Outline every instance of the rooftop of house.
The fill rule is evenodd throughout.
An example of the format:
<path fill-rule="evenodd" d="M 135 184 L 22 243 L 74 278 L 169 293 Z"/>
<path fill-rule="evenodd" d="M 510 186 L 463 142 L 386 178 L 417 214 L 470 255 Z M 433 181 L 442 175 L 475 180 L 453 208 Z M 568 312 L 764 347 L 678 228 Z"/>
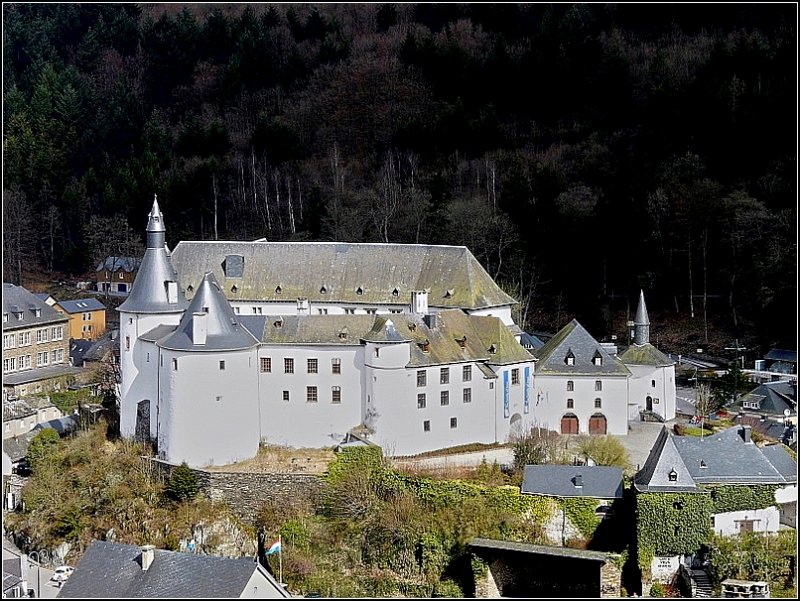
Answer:
<path fill-rule="evenodd" d="M 180 276 L 180 283 L 189 296 L 207 271 L 212 270 L 229 300 L 294 302 L 299 298 L 307 298 L 310 302 L 405 305 L 409 303 L 412 291 L 428 290 L 428 303 L 434 307 L 475 309 L 516 304 L 515 299 L 504 293 L 466 247 L 398 244 L 369 244 L 314 242 L 184 242 L 178 244 L 172 254 L 173 263 Z"/>
<path fill-rule="evenodd" d="M 3 404 L 3 421 L 19 419 L 38 414 L 39 410 L 49 408 L 54 406 L 48 397 L 28 397 L 18 399 L 5 401 Z"/>
<path fill-rule="evenodd" d="M 67 317 L 59 313 L 35 295 L 23 287 L 8 283 L 3 283 L 3 296 L 2 300 L 3 310 L 3 322 L 2 327 L 3 331 L 31 327 L 68 321 Z"/>
<path fill-rule="evenodd" d="M 82 370 L 78 367 L 73 367 L 67 364 L 61 365 L 51 365 L 44 367 L 39 367 L 19 372 L 3 375 L 3 384 L 15 386 L 57 377 L 80 374 Z"/>
<path fill-rule="evenodd" d="M 735 405 L 735 409 L 751 410 L 763 414 L 775 416 L 784 416 L 787 409 L 792 414 L 796 414 L 797 410 L 796 389 L 796 382 L 784 381 L 777 381 L 762 384 L 746 394 L 741 396 Z M 752 404 L 758 404 L 758 409 L 754 408 Z"/>
<path fill-rule="evenodd" d="M 108 256 L 104 260 L 100 262 L 96 268 L 96 272 L 107 271 L 115 272 L 120 269 L 128 273 L 134 271 L 140 267 L 142 260 L 141 258 L 135 257 Z"/>
<path fill-rule="evenodd" d="M 496 550 L 517 552 L 530 554 L 558 556 L 606 563 L 614 554 L 604 552 L 572 548 L 540 545 L 482 538 L 473 538 L 468 544 L 470 548 L 479 549 Z"/>
<path fill-rule="evenodd" d="M 77 431 L 79 425 L 77 415 L 69 415 L 49 420 L 38 424 L 33 428 L 32 432 L 38 433 L 39 431 L 47 429 L 53 429 L 61 436 Z"/>
<path fill-rule="evenodd" d="M 621 498 L 623 493 L 623 472 L 621 468 L 602 466 L 537 465 L 525 465 L 521 493 L 558 497 L 587 497 L 601 499 L 612 499 Z"/>
<path fill-rule="evenodd" d="M 647 343 L 641 345 L 633 344 L 628 347 L 625 352 L 619 355 L 619 360 L 628 365 L 646 365 L 660 367 L 674 365 L 675 361 L 670 358 L 651 344 Z"/>
<path fill-rule="evenodd" d="M 534 353 L 538 360 L 537 367 L 537 375 L 560 375 L 627 376 L 631 373 L 619 359 L 609 354 L 606 349 L 585 330 L 577 320 L 573 319 L 544 345 Z M 573 365 L 568 364 L 568 357 L 572 357 Z"/>
<path fill-rule="evenodd" d="M 771 361 L 779 361 L 793 363 L 797 363 L 797 350 L 791 350 L 772 348 L 764 358 Z"/>
<path fill-rule="evenodd" d="M 672 435 L 665 426 L 658 437 L 645 464 L 634 479 L 634 485 L 639 492 L 665 491 L 697 491 L 697 485 L 712 484 L 784 484 L 796 482 L 796 463 L 781 445 L 776 445 L 766 452 L 752 441 L 750 426 L 734 426 L 722 431 L 702 437 Z M 793 470 L 787 470 L 790 463 L 795 465 Z"/>
<path fill-rule="evenodd" d="M 59 594 L 59 598 L 154 598 L 163 597 L 186 598 L 236 598 L 242 596 L 268 598 L 287 598 L 290 596 L 277 581 L 251 558 L 235 559 L 154 549 L 152 553 L 152 562 L 144 570 L 142 547 L 130 545 L 98 541 L 93 541 L 70 577 L 64 584 Z M 257 571 L 264 578 L 253 585 L 251 579 Z M 247 585 L 260 587 L 265 586 L 267 590 L 246 591 Z"/>
<path fill-rule="evenodd" d="M 74 314 L 101 310 L 105 310 L 106 308 L 100 301 L 95 298 L 87 298 L 83 299 L 59 301 L 57 304 L 68 314 Z"/>
<path fill-rule="evenodd" d="M 39 431 L 25 433 L 19 436 L 8 438 L 3 440 L 3 451 L 9 457 L 12 462 L 17 462 L 26 457 L 29 444 L 32 439 Z"/>

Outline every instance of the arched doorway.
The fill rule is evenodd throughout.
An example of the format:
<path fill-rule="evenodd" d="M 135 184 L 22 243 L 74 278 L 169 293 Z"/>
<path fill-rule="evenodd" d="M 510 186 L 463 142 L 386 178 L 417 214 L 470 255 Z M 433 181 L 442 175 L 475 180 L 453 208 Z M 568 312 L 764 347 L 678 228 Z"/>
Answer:
<path fill-rule="evenodd" d="M 137 410 L 135 430 L 134 440 L 138 442 L 146 442 L 150 441 L 150 400 L 142 400 L 137 405 Z"/>
<path fill-rule="evenodd" d="M 520 422 L 522 420 L 522 416 L 518 413 L 516 413 L 511 416 L 510 420 L 510 424 L 512 427 L 516 424 Z"/>
<path fill-rule="evenodd" d="M 648 411 L 652 411 L 653 409 L 653 401 L 652 397 L 648 395 L 646 398 L 646 410 Z"/>
<path fill-rule="evenodd" d="M 561 420 L 561 434 L 578 434 L 579 430 L 579 420 L 577 416 L 571 413 L 564 415 Z"/>
<path fill-rule="evenodd" d="M 592 415 L 589 421 L 589 433 L 595 435 L 605 435 L 607 432 L 607 419 L 603 414 L 597 413 Z"/>

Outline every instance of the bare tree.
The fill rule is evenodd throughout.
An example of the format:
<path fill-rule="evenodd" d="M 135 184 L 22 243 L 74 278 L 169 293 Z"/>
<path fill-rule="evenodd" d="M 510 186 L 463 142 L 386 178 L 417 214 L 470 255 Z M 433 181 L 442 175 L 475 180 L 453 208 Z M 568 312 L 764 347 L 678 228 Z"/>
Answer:
<path fill-rule="evenodd" d="M 33 217 L 24 193 L 16 190 L 3 190 L 3 271 L 11 275 L 9 279 L 18 285 L 22 285 L 22 265 L 23 259 L 33 256 L 34 245 L 33 238 Z"/>

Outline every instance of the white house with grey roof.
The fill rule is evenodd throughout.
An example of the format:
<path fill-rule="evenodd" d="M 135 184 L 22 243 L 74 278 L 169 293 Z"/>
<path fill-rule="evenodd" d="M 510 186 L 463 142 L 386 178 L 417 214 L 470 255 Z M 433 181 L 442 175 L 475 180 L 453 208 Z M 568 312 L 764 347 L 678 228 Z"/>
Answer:
<path fill-rule="evenodd" d="M 262 443 L 302 447 L 333 447 L 353 432 L 365 437 L 393 455 L 409 455 L 461 444 L 505 442 L 513 424 L 533 424 L 534 357 L 519 344 L 510 328 L 513 299 L 501 291 L 465 247 L 283 243 L 180 243 L 173 254 L 166 247 L 163 217 L 156 200 L 148 219 L 146 252 L 129 298 L 120 306 L 121 430 L 123 437 L 157 441 L 159 455 L 167 461 L 198 466 L 226 464 L 253 457 Z"/>

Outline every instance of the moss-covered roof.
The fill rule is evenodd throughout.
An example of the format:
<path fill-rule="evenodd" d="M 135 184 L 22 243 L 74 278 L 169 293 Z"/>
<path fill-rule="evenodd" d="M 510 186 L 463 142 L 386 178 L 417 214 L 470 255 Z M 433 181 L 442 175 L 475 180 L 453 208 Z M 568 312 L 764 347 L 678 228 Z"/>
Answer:
<path fill-rule="evenodd" d="M 623 354 L 618 357 L 621 362 L 627 365 L 647 365 L 659 367 L 674 365 L 675 361 L 672 360 L 651 344 L 648 343 L 643 345 L 632 344 Z"/>
<path fill-rule="evenodd" d="M 291 302 L 300 297 L 307 298 L 312 302 L 395 305 L 409 305 L 413 290 L 428 290 L 428 304 L 433 307 L 475 309 L 516 304 L 515 300 L 501 290 L 467 248 L 456 246 L 287 242 L 180 242 L 171 255 L 182 289 L 196 288 L 207 270 L 214 273 L 229 300 Z"/>
<path fill-rule="evenodd" d="M 580 324 L 577 320 L 573 319 L 541 348 L 535 354 L 539 361 L 537 365 L 537 375 L 611 375 L 628 376 L 630 372 L 621 361 L 607 352 Z M 567 365 L 566 358 L 570 353 L 574 358 L 574 365 Z M 595 364 L 594 360 L 597 355 L 601 358 L 600 366 Z"/>

